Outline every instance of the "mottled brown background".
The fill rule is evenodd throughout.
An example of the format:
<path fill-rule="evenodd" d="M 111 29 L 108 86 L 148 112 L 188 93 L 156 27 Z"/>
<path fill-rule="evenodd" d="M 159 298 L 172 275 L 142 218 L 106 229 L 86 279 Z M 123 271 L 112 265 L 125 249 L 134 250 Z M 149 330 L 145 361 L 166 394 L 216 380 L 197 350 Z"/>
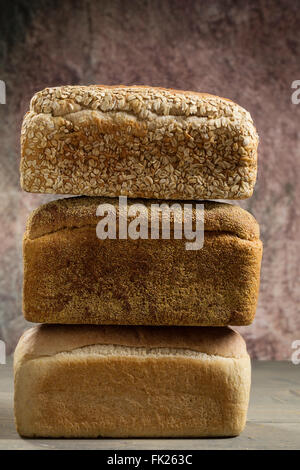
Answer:
<path fill-rule="evenodd" d="M 5 80 L 7 88 L 7 105 L 0 105 L 0 228 L 0 338 L 5 340 L 11 352 L 25 324 L 21 312 L 21 241 L 25 218 L 29 211 L 52 197 L 26 194 L 20 191 L 18 170 L 20 125 L 32 94 L 45 87 L 66 84 L 145 84 L 209 92 L 233 99 L 251 112 L 260 135 L 258 180 L 253 197 L 241 204 L 255 215 L 260 223 L 264 249 L 260 298 L 256 319 L 252 326 L 240 329 L 244 332 L 252 356 L 262 359 L 289 359 L 292 353 L 291 342 L 300 338 L 299 285 L 300 255 L 299 228 L 299 198 L 300 107 L 291 103 L 291 82 L 300 78 L 300 2 L 295 0 L 226 1 L 222 0 L 200 1 L 185 0 L 121 1 L 36 1 L 27 1 L 2 1 L 0 21 L 0 79 Z"/>

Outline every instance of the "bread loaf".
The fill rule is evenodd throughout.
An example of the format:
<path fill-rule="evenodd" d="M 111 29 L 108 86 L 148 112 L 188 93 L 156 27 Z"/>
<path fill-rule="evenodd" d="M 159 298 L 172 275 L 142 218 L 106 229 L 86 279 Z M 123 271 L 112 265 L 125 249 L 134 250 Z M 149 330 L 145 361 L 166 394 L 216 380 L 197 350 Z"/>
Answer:
<path fill-rule="evenodd" d="M 21 185 L 24 190 L 31 192 L 81 195 L 112 196 L 126 195 L 130 197 L 173 199 L 243 199 L 251 196 L 256 178 L 258 137 L 249 113 L 230 100 L 207 94 L 138 86 L 94 86 L 66 86 L 46 89 L 37 93 L 32 99 L 29 112 L 24 117 L 21 139 Z"/>
<path fill-rule="evenodd" d="M 79 197 L 56 200 L 40 207 L 31 214 L 28 221 L 23 244 L 24 264 L 23 309 L 25 318 L 32 322 L 74 324 L 190 325 L 208 326 L 246 325 L 251 323 L 255 315 L 259 286 L 262 244 L 259 238 L 259 227 L 253 216 L 238 206 L 214 202 L 204 202 L 204 246 L 198 250 L 186 250 L 186 238 L 174 239 L 174 225 L 171 225 L 170 239 L 98 239 L 96 232 L 96 226 L 100 219 L 96 214 L 97 205 L 110 203 L 120 217 L 117 198 L 106 199 L 99 197 Z M 134 202 L 145 203 L 148 213 L 154 201 L 128 200 L 128 209 Z M 176 204 L 172 220 L 179 218 L 183 202 Z M 193 218 L 196 210 L 194 206 Z"/>
<path fill-rule="evenodd" d="M 250 361 L 242 336 L 228 328 L 166 327 L 68 326 L 42 325 L 26 331 L 20 340 L 15 352 L 14 362 L 15 382 L 15 416 L 18 432 L 25 437 L 85 438 L 106 437 L 183 437 L 234 436 L 242 431 L 246 421 L 250 384 Z"/>

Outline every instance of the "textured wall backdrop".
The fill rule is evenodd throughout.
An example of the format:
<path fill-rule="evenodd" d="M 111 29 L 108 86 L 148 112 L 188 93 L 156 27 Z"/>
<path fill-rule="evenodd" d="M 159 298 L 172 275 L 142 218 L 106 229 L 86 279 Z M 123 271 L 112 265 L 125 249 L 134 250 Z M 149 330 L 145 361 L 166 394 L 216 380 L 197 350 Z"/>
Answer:
<path fill-rule="evenodd" d="M 52 197 L 22 193 L 19 186 L 19 137 L 22 118 L 28 107 L 30 98 L 36 91 L 45 87 L 66 84 L 144 84 L 208 92 L 230 98 L 245 107 L 251 112 L 260 135 L 258 180 L 253 197 L 241 203 L 243 207 L 251 211 L 260 223 L 264 249 L 260 297 L 256 319 L 252 326 L 240 329 L 244 333 L 252 356 L 262 359 L 289 359 L 292 351 L 291 344 L 294 339 L 300 339 L 299 284 L 300 256 L 299 197 L 300 107 L 291 103 L 291 82 L 300 78 L 300 2 L 295 0 L 224 1 L 160 0 L 81 1 L 10 0 L 1 2 L 0 31 L 0 79 L 7 83 L 7 105 L 0 105 L 0 305 L 0 339 L 5 340 L 11 352 L 25 325 L 21 312 L 21 288 L 22 282 L 21 241 L 25 220 L 29 211 Z"/>

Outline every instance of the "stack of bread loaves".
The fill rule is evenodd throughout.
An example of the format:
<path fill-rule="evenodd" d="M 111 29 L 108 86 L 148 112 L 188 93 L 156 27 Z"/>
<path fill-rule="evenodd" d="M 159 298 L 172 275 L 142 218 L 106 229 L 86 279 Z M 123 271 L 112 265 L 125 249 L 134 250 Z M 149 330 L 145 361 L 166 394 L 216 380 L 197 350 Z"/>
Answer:
<path fill-rule="evenodd" d="M 233 436 L 239 434 L 245 425 L 250 387 L 250 361 L 243 338 L 227 325 L 248 325 L 253 321 L 258 296 L 262 245 L 257 222 L 250 214 L 236 205 L 206 200 L 213 199 L 242 199 L 251 196 L 256 178 L 258 137 L 249 113 L 233 102 L 212 95 L 145 87 L 64 86 L 41 91 L 34 96 L 22 127 L 21 186 L 28 192 L 81 195 L 53 201 L 34 210 L 28 220 L 23 246 L 24 262 L 23 309 L 26 320 L 44 324 L 25 331 L 15 351 L 15 413 L 18 432 L 24 436 L 59 437 L 118 437 Z M 201 199 L 201 213 L 204 220 L 204 245 L 198 249 L 186 249 L 190 238 L 185 229 L 179 237 L 178 226 L 183 227 L 186 213 L 190 214 L 191 229 L 197 225 Z M 158 234 L 152 231 L 153 207 L 158 207 Z M 162 237 L 162 227 L 167 221 L 169 215 L 169 237 Z"/>

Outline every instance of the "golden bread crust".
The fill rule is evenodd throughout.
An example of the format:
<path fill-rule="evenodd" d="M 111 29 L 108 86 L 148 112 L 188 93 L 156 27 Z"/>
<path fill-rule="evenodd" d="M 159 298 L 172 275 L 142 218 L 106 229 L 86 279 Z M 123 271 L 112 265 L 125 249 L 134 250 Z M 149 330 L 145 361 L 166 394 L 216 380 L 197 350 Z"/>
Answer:
<path fill-rule="evenodd" d="M 120 216 L 119 211 L 119 198 L 114 198 L 92 197 L 80 196 L 52 201 L 37 208 L 30 215 L 27 222 L 26 237 L 33 239 L 63 229 L 77 228 L 87 226 L 96 226 L 99 221 L 99 217 L 96 214 L 97 207 L 101 204 L 110 204 L 115 207 L 117 218 Z M 236 205 L 229 204 L 210 201 L 197 201 L 204 204 L 204 227 L 205 231 L 224 232 L 231 233 L 243 239 L 252 240 L 259 238 L 259 225 L 253 216 L 247 211 Z M 151 204 L 163 204 L 167 202 L 163 200 L 152 200 L 128 199 L 127 202 L 128 207 L 133 204 L 141 203 L 147 207 L 150 221 L 151 209 Z M 170 208 L 175 203 L 179 203 L 181 207 L 189 203 L 193 205 L 193 221 L 195 218 L 195 213 L 196 203 L 192 201 L 170 201 Z M 171 215 L 171 220 L 178 218 L 181 214 L 181 210 L 177 205 Z"/>

